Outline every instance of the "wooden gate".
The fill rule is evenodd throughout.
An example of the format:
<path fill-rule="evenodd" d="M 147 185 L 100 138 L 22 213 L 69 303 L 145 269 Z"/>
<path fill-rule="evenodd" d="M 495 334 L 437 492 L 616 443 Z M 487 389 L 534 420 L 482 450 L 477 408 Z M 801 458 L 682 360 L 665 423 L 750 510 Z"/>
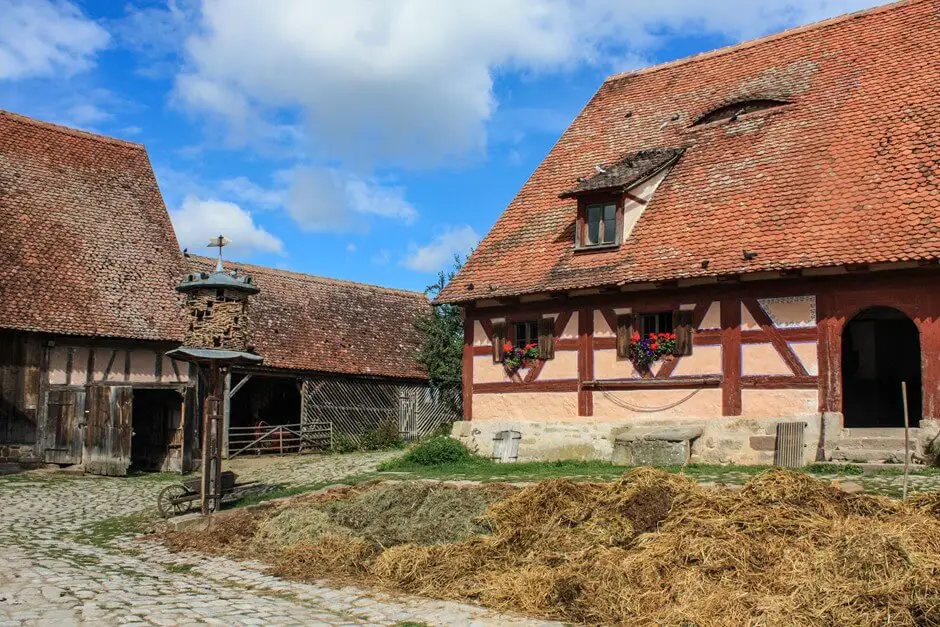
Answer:
<path fill-rule="evenodd" d="M 105 475 L 126 475 L 130 462 L 132 427 L 132 410 L 133 392 L 131 386 L 91 386 L 90 391 L 90 408 L 83 459 L 86 470 L 91 473 Z"/>
<path fill-rule="evenodd" d="M 86 394 L 84 390 L 50 390 L 48 394 L 46 427 L 47 431 L 44 436 L 45 443 L 43 456 L 44 462 L 60 464 L 79 464 L 82 460 L 82 425 L 84 421 Z"/>

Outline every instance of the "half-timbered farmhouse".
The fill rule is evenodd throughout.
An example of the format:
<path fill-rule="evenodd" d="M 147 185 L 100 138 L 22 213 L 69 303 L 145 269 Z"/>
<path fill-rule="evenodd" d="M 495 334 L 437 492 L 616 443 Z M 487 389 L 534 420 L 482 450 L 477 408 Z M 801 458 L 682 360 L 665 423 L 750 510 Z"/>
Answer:
<path fill-rule="evenodd" d="M 0 461 L 83 465 L 91 473 L 124 474 L 129 467 L 145 470 L 190 470 L 198 464 L 201 400 L 206 388 L 197 367 L 165 356 L 182 343 L 195 316 L 208 320 L 212 311 L 191 311 L 175 288 L 194 272 L 212 271 L 215 261 L 181 253 L 144 147 L 0 111 Z M 226 264 L 226 268 L 250 274 L 260 293 L 248 297 L 247 322 L 238 324 L 239 342 L 263 359 L 260 366 L 237 366 L 227 372 L 225 419 L 239 448 L 247 444 L 253 453 L 295 451 L 324 444 L 322 434 L 336 431 L 351 439 L 383 423 L 397 423 L 406 436 L 453 417 L 441 413 L 415 357 L 419 339 L 412 320 L 429 305 L 424 294 L 327 279 L 262 267 Z M 300 441 L 297 435 L 305 422 L 318 434 Z"/>
<path fill-rule="evenodd" d="M 483 452 L 506 458 L 578 457 L 635 460 L 652 454 L 679 461 L 768 463 L 777 458 L 877 461 L 903 457 L 905 408 L 920 457 L 936 444 L 940 404 L 940 16 L 936 0 L 913 0 L 853 14 L 686 59 L 610 77 L 578 115 L 438 300 L 462 305 L 466 313 L 464 360 L 464 417 L 454 434 Z"/>

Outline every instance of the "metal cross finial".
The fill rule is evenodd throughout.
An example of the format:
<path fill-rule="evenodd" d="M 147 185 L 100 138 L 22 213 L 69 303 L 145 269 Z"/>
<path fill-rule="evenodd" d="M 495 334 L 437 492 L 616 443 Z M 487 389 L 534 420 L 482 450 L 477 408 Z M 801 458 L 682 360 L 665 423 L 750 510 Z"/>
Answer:
<path fill-rule="evenodd" d="M 216 271 L 221 273 L 222 269 L 222 248 L 232 242 L 220 234 L 218 237 L 210 239 L 209 242 L 208 247 L 218 247 L 219 250 Z"/>

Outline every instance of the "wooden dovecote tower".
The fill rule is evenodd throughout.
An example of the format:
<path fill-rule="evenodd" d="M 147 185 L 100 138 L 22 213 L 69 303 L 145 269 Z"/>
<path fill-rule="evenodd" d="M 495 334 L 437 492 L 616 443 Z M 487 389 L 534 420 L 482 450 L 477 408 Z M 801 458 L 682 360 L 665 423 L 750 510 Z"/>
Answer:
<path fill-rule="evenodd" d="M 226 272 L 222 260 L 222 248 L 230 242 L 221 235 L 210 241 L 209 246 L 220 248 L 218 259 L 214 272 L 194 272 L 187 275 L 176 289 L 183 294 L 186 323 L 182 346 L 167 353 L 171 358 L 195 363 L 208 371 L 207 391 L 203 405 L 201 506 L 203 515 L 218 510 L 221 499 L 221 457 L 223 433 L 223 380 L 226 369 L 237 364 L 259 364 L 263 359 L 249 350 L 249 298 L 260 291 L 250 275 L 240 274 L 236 271 Z"/>

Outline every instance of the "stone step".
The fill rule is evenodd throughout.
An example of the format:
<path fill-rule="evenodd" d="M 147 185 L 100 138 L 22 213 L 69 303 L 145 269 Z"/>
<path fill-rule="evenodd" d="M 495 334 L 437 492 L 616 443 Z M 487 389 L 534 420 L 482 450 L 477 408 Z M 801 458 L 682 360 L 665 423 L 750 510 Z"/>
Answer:
<path fill-rule="evenodd" d="M 841 431 L 841 438 L 871 437 L 876 438 L 904 438 L 904 428 L 846 428 Z M 909 429 L 911 439 L 916 438 L 920 430 L 913 427 Z"/>
<path fill-rule="evenodd" d="M 844 461 L 854 463 L 887 462 L 892 463 L 903 463 L 904 454 L 903 447 L 899 451 L 894 449 L 885 450 L 881 449 L 844 449 L 837 447 L 832 454 L 833 461 Z"/>
<path fill-rule="evenodd" d="M 869 438 L 854 437 L 852 438 L 840 438 L 837 443 L 837 448 L 848 449 L 865 449 L 896 450 L 903 451 L 905 443 L 904 438 L 867 437 Z M 912 437 L 910 441 L 910 446 L 912 450 L 916 447 L 916 440 Z"/>

